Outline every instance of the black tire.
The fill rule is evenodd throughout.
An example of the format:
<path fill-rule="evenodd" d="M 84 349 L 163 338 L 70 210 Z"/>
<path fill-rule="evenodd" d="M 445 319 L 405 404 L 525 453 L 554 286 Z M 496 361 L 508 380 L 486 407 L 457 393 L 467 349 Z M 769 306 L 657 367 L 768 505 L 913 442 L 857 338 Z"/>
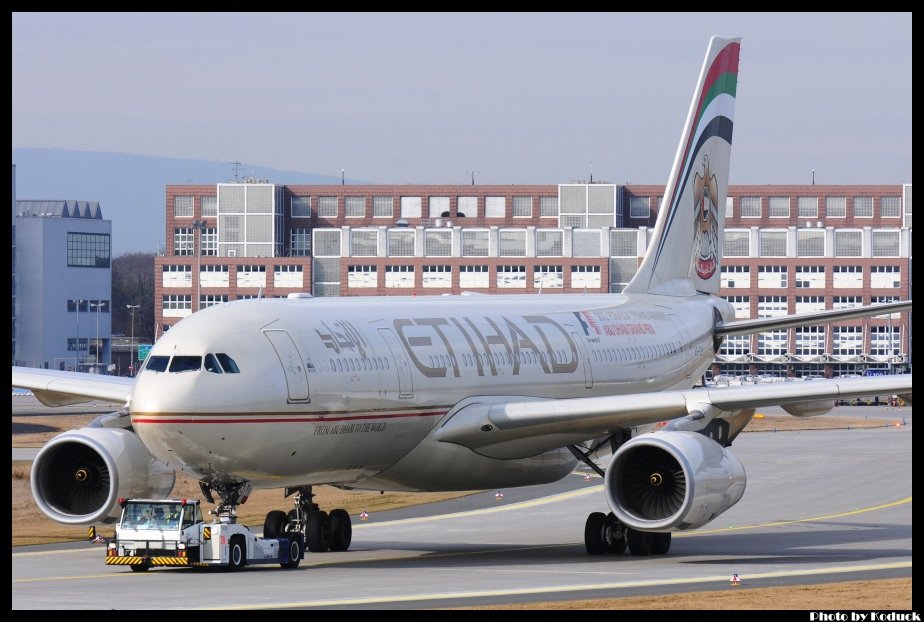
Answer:
<path fill-rule="evenodd" d="M 231 538 L 229 549 L 229 563 L 228 568 L 232 571 L 238 571 L 246 566 L 246 547 L 242 537 L 240 536 L 235 536 Z"/>
<path fill-rule="evenodd" d="M 607 516 L 607 525 L 604 537 L 606 553 L 611 554 L 622 554 L 626 549 L 627 544 L 625 534 L 625 530 L 620 528 L 619 522 L 614 513 L 610 512 Z"/>
<path fill-rule="evenodd" d="M 284 528 L 287 521 L 286 513 L 280 510 L 272 510 L 266 516 L 263 531 L 263 537 L 267 539 L 277 538 L 284 532 Z"/>
<path fill-rule="evenodd" d="M 308 515 L 306 522 L 306 538 L 308 550 L 312 552 L 326 552 L 330 549 L 331 535 L 331 522 L 327 513 L 319 510 Z"/>
<path fill-rule="evenodd" d="M 150 566 L 146 564 L 133 564 L 129 566 L 133 572 L 146 572 L 149 570 Z"/>
<path fill-rule="evenodd" d="M 631 528 L 627 528 L 627 542 L 630 553 L 635 556 L 646 556 L 650 554 L 652 550 L 653 536 L 652 532 L 644 532 Z"/>
<path fill-rule="evenodd" d="M 298 534 L 294 534 L 289 543 L 289 561 L 279 565 L 283 568 L 290 569 L 294 569 L 298 567 L 302 557 L 302 545 Z"/>
<path fill-rule="evenodd" d="M 671 541 L 671 533 L 653 533 L 653 540 L 651 550 L 652 554 L 662 555 L 669 552 Z"/>
<path fill-rule="evenodd" d="M 606 527 L 606 515 L 600 512 L 594 512 L 589 515 L 586 521 L 584 535 L 586 552 L 591 555 L 601 555 L 606 552 L 605 539 L 604 534 Z"/>
<path fill-rule="evenodd" d="M 330 548 L 331 551 L 344 551 L 348 550 L 352 539 L 352 528 L 351 519 L 348 513 L 342 509 L 335 509 L 330 514 L 331 531 Z"/>

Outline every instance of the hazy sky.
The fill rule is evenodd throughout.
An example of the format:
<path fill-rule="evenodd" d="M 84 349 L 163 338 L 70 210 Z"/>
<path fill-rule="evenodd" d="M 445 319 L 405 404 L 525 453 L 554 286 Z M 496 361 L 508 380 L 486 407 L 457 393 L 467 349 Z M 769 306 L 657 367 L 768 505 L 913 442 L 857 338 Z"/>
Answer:
<path fill-rule="evenodd" d="M 810 183 L 813 168 L 817 183 L 911 183 L 912 14 L 341 14 L 19 14 L 12 15 L 12 146 L 109 151 L 256 164 L 288 170 L 332 175 L 383 183 L 466 183 L 474 169 L 478 183 L 559 183 L 588 177 L 620 183 L 665 183 L 710 34 L 743 36 L 731 169 L 731 183 Z"/>

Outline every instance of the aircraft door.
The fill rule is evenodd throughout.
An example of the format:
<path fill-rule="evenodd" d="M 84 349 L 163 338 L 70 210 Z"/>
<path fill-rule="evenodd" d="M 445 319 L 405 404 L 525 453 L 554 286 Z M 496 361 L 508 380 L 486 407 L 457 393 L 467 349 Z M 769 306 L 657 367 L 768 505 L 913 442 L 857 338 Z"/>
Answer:
<path fill-rule="evenodd" d="M 289 402 L 304 402 L 309 401 L 309 386 L 305 366 L 295 344 L 285 330 L 263 330 L 264 333 L 271 343 L 284 370 L 287 385 Z"/>
<path fill-rule="evenodd" d="M 380 328 L 379 333 L 385 341 L 391 354 L 391 359 L 397 371 L 399 386 L 399 398 L 413 398 L 413 383 L 411 374 L 410 365 L 405 352 L 393 331 L 387 328 Z"/>
<path fill-rule="evenodd" d="M 571 335 L 573 340 L 576 344 L 578 349 L 578 353 L 581 358 L 581 362 L 584 370 L 585 388 L 589 389 L 593 387 L 593 372 L 589 355 L 585 344 L 579 334 L 573 332 Z"/>

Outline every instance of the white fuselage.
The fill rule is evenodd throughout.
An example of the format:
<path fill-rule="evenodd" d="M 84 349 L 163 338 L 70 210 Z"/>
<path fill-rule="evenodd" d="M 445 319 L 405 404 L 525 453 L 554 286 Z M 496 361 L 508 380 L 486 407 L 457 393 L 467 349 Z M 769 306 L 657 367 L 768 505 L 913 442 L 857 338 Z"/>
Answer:
<path fill-rule="evenodd" d="M 472 489 L 533 484 L 557 480 L 572 470 L 576 460 L 566 448 L 521 460 L 495 460 L 454 444 L 437 442 L 429 438 L 457 402 L 475 396 L 566 398 L 598 396 L 691 387 L 713 360 L 715 308 L 726 321 L 734 314 L 722 299 L 705 296 L 602 295 L 464 296 L 435 297 L 271 299 L 241 301 L 208 308 L 183 320 L 156 343 L 150 357 L 227 355 L 235 361 L 240 373 L 215 373 L 204 367 L 191 371 L 141 371 L 131 398 L 132 425 L 154 455 L 195 478 L 211 481 L 249 481 L 259 488 L 328 483 L 358 488 L 426 490 Z"/>

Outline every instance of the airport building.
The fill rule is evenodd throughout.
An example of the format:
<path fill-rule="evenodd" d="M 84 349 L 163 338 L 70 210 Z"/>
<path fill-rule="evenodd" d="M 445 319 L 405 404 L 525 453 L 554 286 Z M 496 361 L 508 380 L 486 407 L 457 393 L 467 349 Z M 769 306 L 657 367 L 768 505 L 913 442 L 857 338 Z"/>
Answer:
<path fill-rule="evenodd" d="M 171 185 L 166 188 L 166 254 L 156 260 L 155 316 L 158 336 L 183 317 L 208 306 L 242 298 L 277 297 L 306 292 L 316 296 L 435 295 L 467 292 L 537 294 L 619 292 L 633 277 L 650 240 L 664 186 L 598 183 L 573 183 L 554 185 L 283 185 L 252 181 L 209 185 Z M 911 298 L 911 185 L 731 185 L 727 199 L 721 295 L 733 303 L 739 318 L 768 317 Z M 724 342 L 713 373 L 809 376 L 908 371 L 911 353 L 910 312 L 730 338 Z"/>
<path fill-rule="evenodd" d="M 49 369 L 106 372 L 110 364 L 111 298 L 111 221 L 104 219 L 98 203 L 83 201 L 46 201 L 16 200 L 14 204 L 13 305 L 14 364 Z"/>

